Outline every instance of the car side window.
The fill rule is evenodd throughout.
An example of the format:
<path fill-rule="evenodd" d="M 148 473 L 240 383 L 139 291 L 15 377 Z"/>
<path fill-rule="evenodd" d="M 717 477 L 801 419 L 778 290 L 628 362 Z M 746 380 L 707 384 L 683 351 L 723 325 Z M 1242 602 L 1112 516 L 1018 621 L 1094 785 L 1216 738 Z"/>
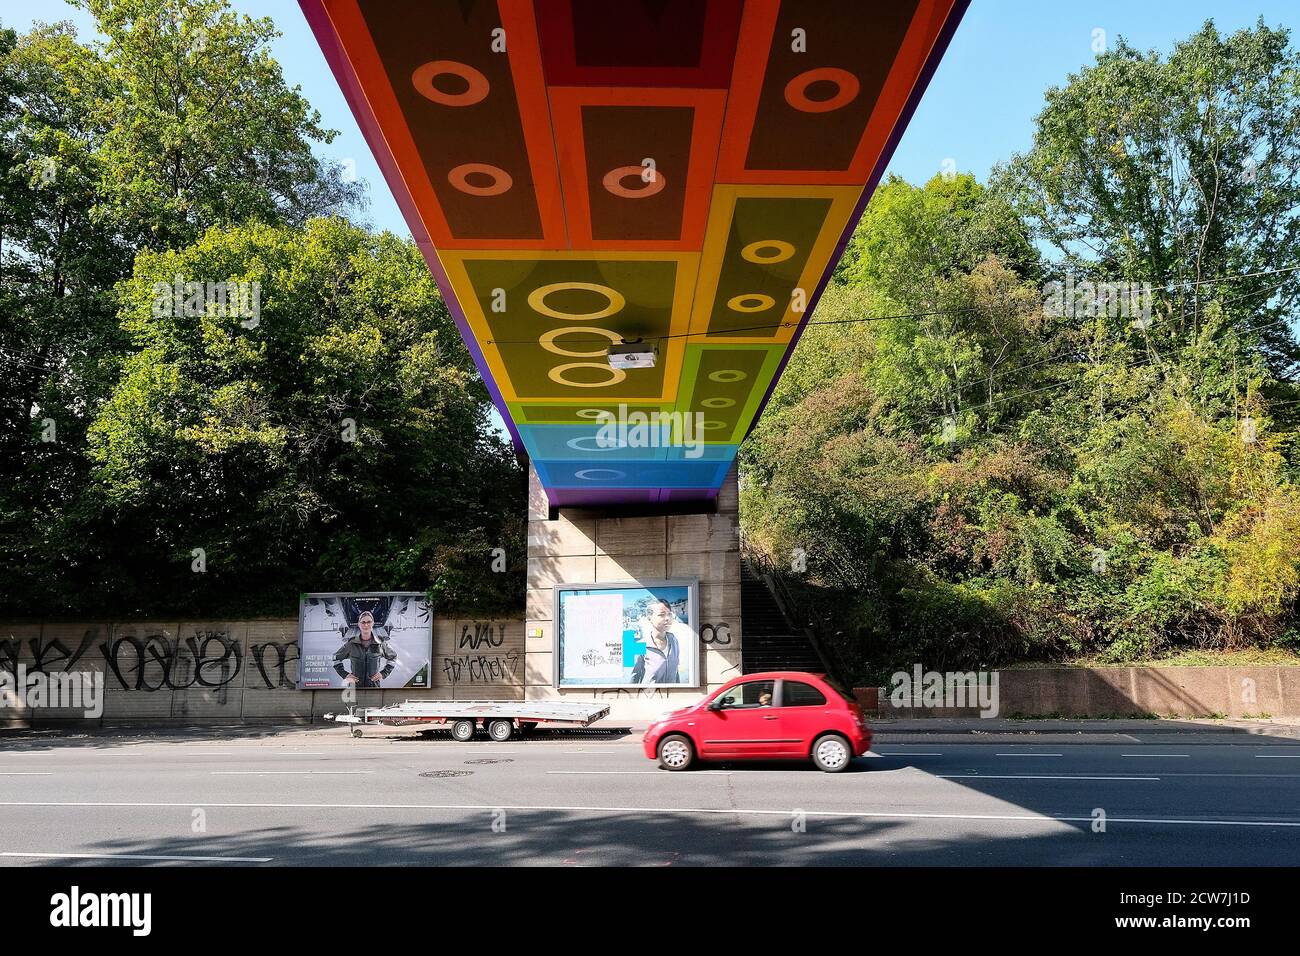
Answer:
<path fill-rule="evenodd" d="M 775 681 L 752 681 L 732 687 L 728 690 L 718 699 L 723 709 L 739 709 L 765 707 L 770 707 L 773 703 L 775 687 Z"/>
<path fill-rule="evenodd" d="M 787 707 L 810 706 L 824 706 L 827 702 L 825 696 L 816 688 L 806 683 L 790 680 L 786 680 L 783 685 L 783 695 L 782 704 Z"/>

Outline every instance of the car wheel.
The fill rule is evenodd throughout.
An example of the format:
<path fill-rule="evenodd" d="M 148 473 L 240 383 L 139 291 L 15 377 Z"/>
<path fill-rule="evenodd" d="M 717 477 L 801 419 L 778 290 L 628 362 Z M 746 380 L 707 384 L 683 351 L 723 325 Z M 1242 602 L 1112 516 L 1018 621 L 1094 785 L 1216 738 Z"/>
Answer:
<path fill-rule="evenodd" d="M 667 736 L 661 740 L 657 748 L 659 767 L 671 771 L 680 771 L 688 769 L 694 762 L 694 749 L 689 739 L 682 735 L 677 734 Z"/>
<path fill-rule="evenodd" d="M 495 741 L 500 742 L 508 741 L 513 734 L 514 730 L 513 723 L 509 720 L 499 720 L 492 721 L 489 725 L 488 730 L 490 738 Z"/>
<path fill-rule="evenodd" d="M 457 720 L 452 724 L 451 733 L 453 739 L 463 742 L 471 740 L 475 731 L 475 722 L 471 720 Z"/>
<path fill-rule="evenodd" d="M 812 759 L 816 766 L 824 772 L 841 772 L 849 766 L 853 756 L 848 742 L 839 734 L 827 733 L 817 738 L 814 742 L 812 749 Z"/>

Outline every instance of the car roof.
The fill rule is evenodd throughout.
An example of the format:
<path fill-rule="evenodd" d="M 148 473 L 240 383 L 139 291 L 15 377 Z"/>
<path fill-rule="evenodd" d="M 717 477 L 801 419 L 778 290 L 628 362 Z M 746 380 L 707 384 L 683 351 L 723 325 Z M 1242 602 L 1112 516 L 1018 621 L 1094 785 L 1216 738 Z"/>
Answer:
<path fill-rule="evenodd" d="M 800 671 L 773 671 L 769 672 L 759 672 L 742 675 L 735 680 L 746 681 L 764 679 L 798 679 L 816 678 L 824 681 L 828 679 L 825 673 Z"/>

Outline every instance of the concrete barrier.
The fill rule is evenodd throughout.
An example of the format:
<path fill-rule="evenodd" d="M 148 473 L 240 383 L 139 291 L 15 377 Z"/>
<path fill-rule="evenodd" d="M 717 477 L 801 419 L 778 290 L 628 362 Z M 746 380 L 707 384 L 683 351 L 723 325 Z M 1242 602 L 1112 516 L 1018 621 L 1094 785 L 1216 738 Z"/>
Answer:
<path fill-rule="evenodd" d="M 1209 717 L 1219 716 L 1232 718 L 1300 716 L 1300 666 L 1233 666 L 1171 667 L 1136 666 L 1085 668 L 1044 668 L 998 671 L 998 716 L 1118 717 L 1123 716 Z M 978 717 L 981 711 L 973 707 L 923 707 L 897 706 L 891 699 L 891 687 L 855 689 L 855 693 L 864 708 L 880 717 Z"/>
<path fill-rule="evenodd" d="M 295 618 L 236 621 L 77 623 L 0 625 L 0 670 L 17 674 L 20 664 L 28 674 L 87 673 L 104 680 L 103 715 L 89 720 L 80 709 L 29 708 L 14 699 L 0 701 L 0 727 L 21 727 L 74 722 L 81 724 L 317 721 L 324 713 L 345 708 L 339 690 L 298 690 L 298 623 Z M 435 618 L 430 688 L 389 688 L 356 692 L 359 706 L 398 702 L 408 698 L 521 700 L 524 696 L 525 638 L 522 618 Z"/>

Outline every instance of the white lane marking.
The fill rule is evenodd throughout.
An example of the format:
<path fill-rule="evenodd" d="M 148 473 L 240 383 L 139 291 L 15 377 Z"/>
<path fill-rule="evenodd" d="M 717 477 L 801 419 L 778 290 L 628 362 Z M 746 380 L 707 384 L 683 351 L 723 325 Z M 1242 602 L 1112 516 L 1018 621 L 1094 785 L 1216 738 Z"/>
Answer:
<path fill-rule="evenodd" d="M 307 771 L 210 771 L 210 775 L 361 775 L 375 773 L 370 770 L 343 770 L 339 771 L 325 770 L 309 770 Z"/>
<path fill-rule="evenodd" d="M 382 750 L 342 750 L 334 752 L 325 752 L 308 754 L 304 753 L 287 753 L 259 751 L 240 753 L 238 757 L 245 758 L 252 756 L 263 756 L 273 759 L 283 757 L 309 756 L 339 759 L 351 759 L 365 757 L 378 757 L 392 755 L 429 754 L 431 751 L 411 750 L 392 751 Z"/>
<path fill-rule="evenodd" d="M 123 757 L 193 755 L 210 755 L 233 756 L 233 751 L 182 750 L 176 749 L 142 750 L 118 750 L 112 751 L 93 747 L 84 749 L 80 748 L 25 752 L 0 752 L 0 760 L 12 756 L 104 756 Z"/>
<path fill-rule="evenodd" d="M 339 751 L 300 751 L 278 750 L 267 750 L 263 752 L 271 756 L 326 756 Z"/>
<path fill-rule="evenodd" d="M 327 752 L 280 751 L 249 748 L 241 751 L 173 750 L 102 751 L 94 749 L 65 752 L 67 756 L 90 757 L 102 756 L 146 758 L 162 758 L 180 756 L 220 756 L 227 757 L 238 756 L 242 758 L 261 756 L 269 758 L 308 756 L 353 758 L 395 755 L 428 754 L 432 751 L 413 749 L 390 750 L 374 748 L 368 749 L 350 748 Z M 0 751 L 0 760 L 15 756 L 64 756 L 64 752 L 52 751 L 18 753 Z"/>
<path fill-rule="evenodd" d="M 1177 777 L 1248 777 L 1295 779 L 1300 778 L 1300 774 L 1270 773 L 1241 773 L 1219 772 L 1162 772 L 1162 776 Z"/>
<path fill-rule="evenodd" d="M 1300 759 L 1300 754 L 1256 754 L 1255 757 L 1260 758 L 1287 758 Z"/>
<path fill-rule="evenodd" d="M 208 862 L 257 863 L 269 862 L 274 858 L 268 857 L 262 858 L 207 856 L 149 855 L 127 854 L 63 853 L 18 852 L 1 852 L 0 856 L 14 858 L 67 859 L 86 859 L 164 861 Z"/>
<path fill-rule="evenodd" d="M 233 750 L 217 751 L 201 748 L 190 747 L 186 748 L 172 748 L 162 747 L 115 751 L 113 755 L 130 756 L 156 756 L 180 754 L 195 755 L 238 755 L 263 754 L 275 756 L 292 755 L 323 755 L 329 753 L 324 751 L 298 751 L 282 750 L 270 747 L 259 747 L 245 746 Z"/>
<path fill-rule="evenodd" d="M 564 770 L 560 771 L 547 771 L 547 775 L 667 775 L 665 771 L 657 770 L 635 771 L 595 771 Z M 685 776 L 731 775 L 735 772 L 727 771 L 696 771 Z"/>
<path fill-rule="evenodd" d="M 29 776 L 52 775 L 52 772 L 29 772 L 6 771 L 0 772 L 0 776 Z"/>
<path fill-rule="evenodd" d="M 442 810 L 490 813 L 495 810 L 522 812 L 562 812 L 604 814 L 722 815 L 778 817 L 789 818 L 791 810 L 785 809 L 733 808 L 694 808 L 555 805 L 392 804 L 267 803 L 263 802 L 215 803 L 204 799 L 185 802 L 107 802 L 1 801 L 0 806 L 50 808 L 192 808 L 196 806 L 224 809 L 343 810 Z M 983 814 L 804 810 L 808 816 L 854 819 L 934 819 L 938 820 L 1049 823 L 1093 823 L 1093 816 L 1009 814 Z M 1208 826 L 1223 826 L 1300 828 L 1300 820 L 1245 820 L 1124 817 L 1108 816 L 1108 823 Z"/>
<path fill-rule="evenodd" d="M 235 751 L 184 750 L 164 750 L 160 751 L 153 751 L 129 753 L 130 752 L 119 754 L 125 756 L 147 756 L 164 755 L 169 756 L 173 755 L 194 756 L 235 756 Z"/>
<path fill-rule="evenodd" d="M 1151 776 L 1120 776 L 1098 775 L 1000 775 L 971 773 L 972 774 L 940 774 L 936 776 L 942 779 L 1005 779 L 1028 780 L 1102 780 L 1125 781 L 1159 781 L 1161 777 Z"/>
<path fill-rule="evenodd" d="M 1190 757 L 1190 754 L 1174 754 L 1152 753 L 1123 753 L 1119 756 L 1126 757 L 1136 757 L 1140 758 L 1151 757 Z"/>
<path fill-rule="evenodd" d="M 997 753 L 993 756 L 1002 757 L 1062 757 L 1064 754 L 1056 753 Z"/>
<path fill-rule="evenodd" d="M 880 752 L 872 751 L 869 755 L 882 756 L 912 757 L 927 756 L 943 756 L 942 752 Z"/>

